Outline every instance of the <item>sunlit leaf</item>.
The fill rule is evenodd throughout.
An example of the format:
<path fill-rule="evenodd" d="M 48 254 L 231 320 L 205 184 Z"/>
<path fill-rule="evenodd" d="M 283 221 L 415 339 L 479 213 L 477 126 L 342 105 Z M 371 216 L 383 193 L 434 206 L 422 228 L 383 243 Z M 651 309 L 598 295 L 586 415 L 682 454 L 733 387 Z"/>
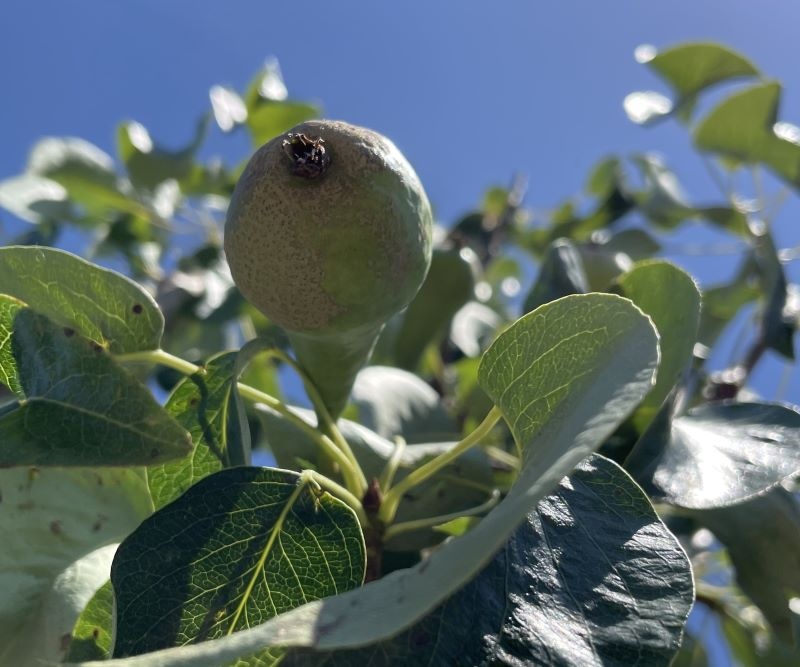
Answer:
<path fill-rule="evenodd" d="M 47 220 L 59 220 L 70 217 L 72 212 L 67 191 L 63 186 L 52 180 L 33 174 L 26 173 L 19 176 L 0 181 L 0 207 L 4 208 L 25 221 L 37 224 Z"/>
<path fill-rule="evenodd" d="M 481 573 L 423 620 L 392 639 L 362 649 L 329 653 L 302 652 L 290 653 L 284 665 L 339 667 L 362 665 L 377 667 L 424 665 L 620 665 L 668 665 L 680 643 L 684 622 L 694 599 L 691 569 L 681 546 L 655 514 L 646 497 L 622 470 L 609 461 L 595 455 L 564 480 L 555 492 L 543 499 Z"/>
<path fill-rule="evenodd" d="M 760 403 L 705 404 L 673 419 L 670 426 L 660 432 L 646 433 L 626 462 L 626 467 L 654 500 L 694 509 L 707 509 L 735 504 L 764 493 L 800 470 L 800 412 L 779 405 Z"/>
<path fill-rule="evenodd" d="M 125 656 L 227 636 L 231 632 L 246 629 L 303 604 L 352 589 L 362 583 L 365 565 L 365 550 L 360 526 L 354 512 L 342 502 L 316 488 L 301 475 L 277 469 L 238 467 L 215 473 L 197 483 L 178 499 L 152 515 L 120 545 L 112 565 L 111 578 L 114 589 L 116 629 L 114 656 Z"/>
<path fill-rule="evenodd" d="M 62 325 L 80 333 L 116 354 L 158 349 L 164 325 L 163 318 L 153 298 L 140 286 L 120 274 L 92 264 L 70 253 L 58 249 L 18 246 L 0 247 L 0 283 L 2 292 L 18 299 Z"/>
<path fill-rule="evenodd" d="M 694 280 L 685 272 L 669 262 L 658 260 L 648 260 L 638 264 L 630 271 L 620 277 L 618 283 L 619 294 L 630 299 L 644 312 L 651 317 L 660 335 L 661 356 L 656 384 L 637 410 L 633 418 L 634 424 L 641 432 L 653 418 L 691 360 L 696 339 L 700 315 L 700 294 Z"/>
<path fill-rule="evenodd" d="M 113 638 L 113 588 L 109 579 L 94 594 L 80 614 L 73 629 L 66 660 L 70 662 L 89 660 L 105 660 L 111 657 Z M 110 571 L 111 558 L 108 565 Z"/>
<path fill-rule="evenodd" d="M 720 103 L 699 123 L 694 132 L 694 140 L 699 149 L 709 151 L 750 164 L 763 163 L 792 186 L 800 187 L 800 139 L 785 132 L 775 132 L 782 86 L 773 81 L 737 92 Z"/>
<path fill-rule="evenodd" d="M 173 459 L 189 453 L 191 445 L 188 435 L 160 406 L 145 387 L 97 344 L 29 309 L 23 307 L 14 316 L 11 344 L 20 387 L 25 397 L 0 416 L 0 461 L 4 466 L 37 465 L 83 466 L 92 465 L 141 465 Z"/>

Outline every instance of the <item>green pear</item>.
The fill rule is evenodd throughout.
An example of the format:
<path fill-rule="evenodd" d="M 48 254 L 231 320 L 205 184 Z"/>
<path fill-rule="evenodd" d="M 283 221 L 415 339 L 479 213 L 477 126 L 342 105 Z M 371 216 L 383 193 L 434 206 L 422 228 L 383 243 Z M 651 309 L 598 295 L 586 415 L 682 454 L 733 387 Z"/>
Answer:
<path fill-rule="evenodd" d="M 298 361 L 320 394 L 333 420 L 338 417 L 346 404 L 356 373 L 366 363 L 384 323 L 413 299 L 426 276 L 431 260 L 432 213 L 426 194 L 413 168 L 392 142 L 376 132 L 338 121 L 308 121 L 263 145 L 249 161 L 236 186 L 229 207 L 225 229 L 225 251 L 235 283 L 245 297 L 274 322 L 286 329 Z"/>

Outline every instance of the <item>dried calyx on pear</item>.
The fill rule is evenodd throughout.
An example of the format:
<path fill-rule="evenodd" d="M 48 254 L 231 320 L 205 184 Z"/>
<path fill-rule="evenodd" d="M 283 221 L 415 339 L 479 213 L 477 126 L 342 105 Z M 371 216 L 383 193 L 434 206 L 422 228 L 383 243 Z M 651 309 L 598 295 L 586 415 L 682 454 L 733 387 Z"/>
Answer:
<path fill-rule="evenodd" d="M 261 147 L 251 158 L 237 184 L 229 208 L 225 232 L 225 249 L 233 277 L 242 294 L 269 318 L 287 330 L 299 361 L 318 389 L 335 419 L 344 406 L 356 372 L 365 362 L 384 323 L 413 299 L 428 272 L 431 256 L 432 215 L 428 200 L 414 169 L 391 141 L 376 132 L 340 121 L 307 121 Z"/>

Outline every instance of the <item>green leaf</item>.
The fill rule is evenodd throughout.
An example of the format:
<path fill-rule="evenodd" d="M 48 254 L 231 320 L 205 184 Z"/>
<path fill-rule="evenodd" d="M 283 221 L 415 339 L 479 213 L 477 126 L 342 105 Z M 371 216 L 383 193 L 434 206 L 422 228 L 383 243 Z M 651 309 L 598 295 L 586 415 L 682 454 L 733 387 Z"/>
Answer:
<path fill-rule="evenodd" d="M 661 246 L 648 232 L 643 229 L 637 228 L 631 228 L 615 233 L 602 242 L 602 246 L 609 252 L 619 252 L 625 254 L 634 261 L 639 261 L 650 258 L 661 250 Z"/>
<path fill-rule="evenodd" d="M 469 261 L 466 251 L 454 249 L 448 250 L 436 249 L 433 253 L 430 269 L 424 282 L 413 301 L 408 305 L 395 339 L 395 353 L 397 365 L 408 370 L 415 370 L 428 344 L 440 342 L 445 336 L 454 314 L 473 297 L 475 282 L 473 263 Z M 477 262 L 474 253 L 469 253 Z"/>
<path fill-rule="evenodd" d="M 781 92 L 781 84 L 770 82 L 737 92 L 716 106 L 699 124 L 694 131 L 694 142 L 699 149 L 718 153 L 748 164 L 763 163 L 792 186 L 800 187 L 800 141 L 792 133 L 792 126 L 776 122 Z"/>
<path fill-rule="evenodd" d="M 632 452 L 625 466 L 654 500 L 693 509 L 709 509 L 739 503 L 769 490 L 786 478 L 800 471 L 800 413 L 784 406 L 762 403 L 705 404 L 673 419 L 671 426 L 654 433 L 648 432 Z"/>
<path fill-rule="evenodd" d="M 258 146 L 283 133 L 295 126 L 307 120 L 320 117 L 322 111 L 318 106 L 304 102 L 288 101 L 279 101 L 262 99 L 249 112 L 246 123 L 252 137 L 254 145 Z"/>
<path fill-rule="evenodd" d="M 116 546 L 112 544 L 101 548 L 81 557 L 56 576 L 44 593 L 36 611 L 27 618 L 24 625 L 14 634 L 9 643 L 0 648 L 0 664 L 18 667 L 38 667 L 47 661 L 59 662 L 64 658 L 70 644 L 71 632 L 76 618 L 98 588 L 107 577 Z"/>
<path fill-rule="evenodd" d="M 160 508 L 178 497 L 199 480 L 230 465 L 228 451 L 229 419 L 236 416 L 229 413 L 231 407 L 231 395 L 236 383 L 236 352 L 219 354 L 204 364 L 201 371 L 180 381 L 165 404 L 165 410 L 190 434 L 194 448 L 188 457 L 158 466 L 148 467 L 148 484 L 156 507 Z"/>
<path fill-rule="evenodd" d="M 111 656 L 113 637 L 113 588 L 109 579 L 96 591 L 79 616 L 72 631 L 72 635 L 66 660 L 70 662 L 89 660 L 108 660 Z"/>
<path fill-rule="evenodd" d="M 75 330 L 115 354 L 158 349 L 165 322 L 153 298 L 139 285 L 118 273 L 96 266 L 68 252 L 49 248 L 10 246 L 0 248 L 0 284 L 4 293 L 17 298 L 61 325 Z"/>
<path fill-rule="evenodd" d="M 694 346 L 696 341 L 700 315 L 700 294 L 692 278 L 687 273 L 668 262 L 660 260 L 647 260 L 636 265 L 632 270 L 620 277 L 618 284 L 620 294 L 630 299 L 652 319 L 660 335 L 661 358 L 656 384 L 634 414 L 633 423 L 641 433 L 653 418 L 691 360 Z"/>
<path fill-rule="evenodd" d="M 477 301 L 470 301 L 457 311 L 452 320 L 449 337 L 451 342 L 466 356 L 476 358 L 487 348 L 496 333 L 504 322 L 504 318 L 496 311 L 488 306 Z"/>
<path fill-rule="evenodd" d="M 59 220 L 71 217 L 72 211 L 68 201 L 69 197 L 65 188 L 53 180 L 32 174 L 25 174 L 0 181 L 0 206 L 25 221 L 36 224 L 49 220 Z"/>
<path fill-rule="evenodd" d="M 776 245 L 771 233 L 765 229 L 754 240 L 754 255 L 759 268 L 763 291 L 766 301 L 762 315 L 763 342 L 768 347 L 792 361 L 794 360 L 794 333 L 795 327 L 791 317 L 786 317 L 785 312 L 788 296 L 788 285 L 785 271 L 778 255 Z"/>
<path fill-rule="evenodd" d="M 113 548 L 107 554 L 104 572 L 99 554 L 83 562 L 78 560 L 102 546 L 117 543 L 153 510 L 142 471 L 135 469 L 60 469 L 15 468 L 0 471 L 0 533 L 3 537 L 0 562 L 0 664 L 6 665 L 39 667 L 41 660 L 60 660 L 65 649 L 64 635 L 69 633 L 82 607 L 107 575 Z"/>
<path fill-rule="evenodd" d="M 190 453 L 191 442 L 188 434 L 165 412 L 144 386 L 95 343 L 27 308 L 18 311 L 14 319 L 11 344 L 21 389 L 25 396 L 14 409 L 0 416 L 0 460 L 3 465 L 50 465 L 75 466 L 98 465 L 140 465 L 172 459 Z"/>
<path fill-rule="evenodd" d="M 134 214 L 146 214 L 147 210 L 143 205 L 135 200 L 128 184 L 120 180 L 115 172 L 112 158 L 96 146 L 82 139 L 48 137 L 39 141 L 33 148 L 29 157 L 27 169 L 29 173 L 47 178 L 58 183 L 66 189 L 72 199 L 91 212 L 97 212 L 110 208 Z"/>
<path fill-rule="evenodd" d="M 657 335 L 649 319 L 625 299 L 611 295 L 594 294 L 568 297 L 543 306 L 526 316 L 502 333 L 484 356 L 480 373 L 482 386 L 496 399 L 511 425 L 524 456 L 524 464 L 517 481 L 503 501 L 471 531 L 442 545 L 416 566 L 390 574 L 359 589 L 289 611 L 261 625 L 220 640 L 195 646 L 177 648 L 134 660 L 106 663 L 101 667 L 174 666 L 215 667 L 273 645 L 331 650 L 361 646 L 390 638 L 417 622 L 470 580 L 487 564 L 530 512 L 578 462 L 602 444 L 650 388 L 658 360 Z"/>
<path fill-rule="evenodd" d="M 396 522 L 404 522 L 468 510 L 484 502 L 489 498 L 493 485 L 492 471 L 488 459 L 480 449 L 468 452 L 405 495 L 397 513 Z M 279 414 L 263 405 L 257 405 L 257 412 L 264 426 L 266 440 L 279 466 L 294 469 L 311 466 L 326 473 L 330 472 L 314 441 L 305 433 Z M 395 450 L 393 442 L 361 424 L 340 418 L 338 426 L 357 458 L 367 479 L 379 478 Z M 455 446 L 455 441 L 408 444 L 400 456 L 394 482 L 399 481 L 425 462 Z M 385 546 L 388 551 L 417 550 L 440 543 L 444 536 L 428 528 L 406 532 L 387 542 Z M 316 424 L 313 411 L 293 408 L 300 418 L 312 426 Z M 398 369 L 384 369 L 401 373 Z"/>
<path fill-rule="evenodd" d="M 751 276 L 752 268 L 752 261 L 746 261 L 733 280 L 729 283 L 703 289 L 701 317 L 698 332 L 698 341 L 709 348 L 713 346 L 724 329 L 744 306 L 758 299 L 761 293 Z"/>
<path fill-rule="evenodd" d="M 523 309 L 527 312 L 561 297 L 573 294 L 582 294 L 589 291 L 588 279 L 586 275 L 581 256 L 575 244 L 567 239 L 559 239 L 551 244 L 540 267 L 537 279 L 526 298 Z"/>
<path fill-rule="evenodd" d="M 20 310 L 25 307 L 25 304 L 12 297 L 0 294 L 0 382 L 7 387 L 19 398 L 24 398 L 25 396 L 20 383 L 17 365 L 12 348 L 12 338 L 14 321 Z"/>
<path fill-rule="evenodd" d="M 793 641 L 793 615 L 789 607 L 789 601 L 800 589 L 800 509 L 792 494 L 779 487 L 763 495 L 729 507 L 695 512 L 697 519 L 709 528 L 726 547 L 736 572 L 736 580 L 743 590 L 762 611 L 778 637 L 790 645 Z"/>
<path fill-rule="evenodd" d="M 691 567 L 680 545 L 658 518 L 644 494 L 616 464 L 594 455 L 563 481 L 555 492 L 543 499 L 479 575 L 420 622 L 394 638 L 362 649 L 328 653 L 290 652 L 283 665 L 341 667 L 353 665 L 387 666 L 446 665 L 518 665 L 567 666 L 618 665 L 667 666 L 680 644 L 683 627 L 694 597 Z"/>
<path fill-rule="evenodd" d="M 180 180 L 188 176 L 194 164 L 195 156 L 205 138 L 208 129 L 209 115 L 204 115 L 197 124 L 194 137 L 185 148 L 175 151 L 171 151 L 154 144 L 146 128 L 138 122 L 124 122 L 117 129 L 117 147 L 119 155 L 127 170 L 131 180 L 135 186 L 151 190 L 161 183 L 169 179 Z"/>
<path fill-rule="evenodd" d="M 457 431 L 455 424 L 443 405 L 440 396 L 427 383 L 412 373 L 396 368 L 381 366 L 369 366 L 359 372 L 354 384 L 351 399 L 358 411 L 358 422 L 390 441 L 399 435 L 408 443 L 432 442 L 450 439 Z"/>
<path fill-rule="evenodd" d="M 342 502 L 317 488 L 301 475 L 277 469 L 239 467 L 218 472 L 198 482 L 181 497 L 152 515 L 120 545 L 110 572 L 116 601 L 116 632 L 114 655 L 120 657 L 217 638 L 262 623 L 266 620 L 308 602 L 346 591 L 362 584 L 365 568 L 365 549 L 360 526 L 354 512 Z"/>
<path fill-rule="evenodd" d="M 711 42 L 695 42 L 676 46 L 660 52 L 655 52 L 651 49 L 637 49 L 637 56 L 670 85 L 679 98 L 689 98 L 709 87 L 734 78 L 759 76 L 759 72 L 750 61 L 736 52 L 722 45 Z"/>

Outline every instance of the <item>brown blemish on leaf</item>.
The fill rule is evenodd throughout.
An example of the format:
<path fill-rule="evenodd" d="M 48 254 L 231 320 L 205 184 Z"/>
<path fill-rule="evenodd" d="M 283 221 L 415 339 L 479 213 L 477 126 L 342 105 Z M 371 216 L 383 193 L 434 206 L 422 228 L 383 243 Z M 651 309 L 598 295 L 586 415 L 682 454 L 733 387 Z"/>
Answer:
<path fill-rule="evenodd" d="M 92 636 L 94 640 L 97 640 L 98 639 L 100 634 L 100 629 L 96 627 L 95 627 L 92 632 Z"/>
<path fill-rule="evenodd" d="M 157 448 L 153 448 L 150 453 L 150 457 L 153 459 L 157 458 L 160 454 L 160 450 Z"/>
<path fill-rule="evenodd" d="M 90 341 L 90 346 L 94 352 L 98 353 L 102 353 L 104 349 L 100 344 L 94 341 Z"/>
<path fill-rule="evenodd" d="M 63 331 L 64 335 L 68 338 L 73 336 L 75 334 L 75 330 L 71 328 L 67 327 L 63 327 Z"/>
<path fill-rule="evenodd" d="M 72 637 L 71 633 L 67 633 L 62 635 L 59 643 L 60 649 L 63 653 L 68 650 L 70 646 L 72 641 Z"/>
<path fill-rule="evenodd" d="M 142 304 L 138 303 L 135 303 L 132 307 L 132 312 L 137 315 L 142 313 L 143 312 L 143 308 Z"/>
<path fill-rule="evenodd" d="M 62 534 L 62 522 L 59 520 L 54 520 L 49 525 L 50 532 L 54 534 L 54 535 L 58 535 Z"/>
<path fill-rule="evenodd" d="M 31 501 L 27 501 L 22 503 L 17 504 L 17 508 L 20 510 L 29 510 L 34 508 L 35 504 Z"/>

